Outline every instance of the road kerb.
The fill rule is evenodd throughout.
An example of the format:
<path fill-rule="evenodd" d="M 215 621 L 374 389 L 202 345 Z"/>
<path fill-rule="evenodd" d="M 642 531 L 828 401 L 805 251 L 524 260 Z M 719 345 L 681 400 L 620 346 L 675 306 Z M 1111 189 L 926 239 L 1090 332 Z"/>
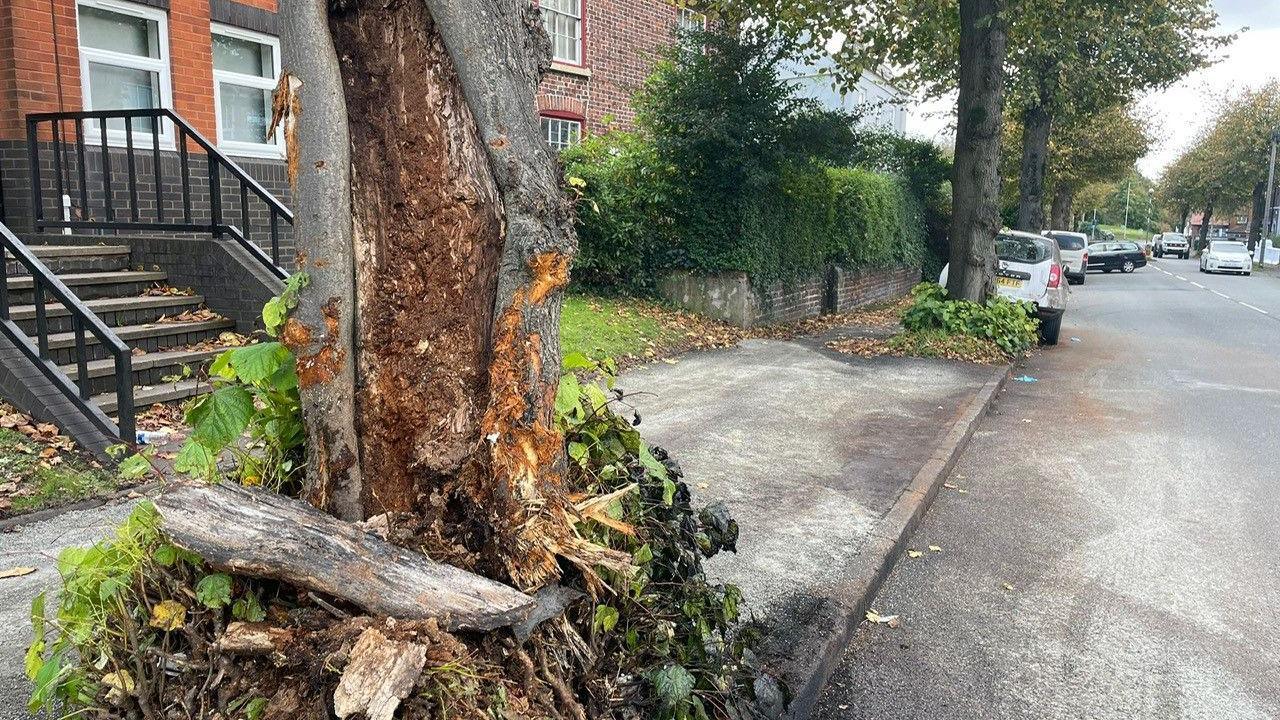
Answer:
<path fill-rule="evenodd" d="M 1006 383 L 1012 368 L 1007 365 L 995 371 L 981 389 L 956 414 L 932 455 L 881 520 L 864 547 L 846 570 L 842 589 L 850 593 L 844 599 L 829 631 L 807 656 L 811 659 L 804 668 L 791 672 L 787 678 L 793 698 L 786 715 L 787 720 L 808 720 L 820 695 L 887 577 L 929 508 L 979 424 Z"/>

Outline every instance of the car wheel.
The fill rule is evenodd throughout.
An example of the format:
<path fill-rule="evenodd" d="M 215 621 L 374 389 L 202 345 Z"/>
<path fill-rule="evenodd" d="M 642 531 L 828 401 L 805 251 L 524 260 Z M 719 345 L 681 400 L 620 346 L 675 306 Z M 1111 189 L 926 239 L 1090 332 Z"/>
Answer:
<path fill-rule="evenodd" d="M 1161 252 L 1157 251 L 1154 254 L 1156 258 L 1161 258 L 1162 260 L 1163 255 Z"/>
<path fill-rule="evenodd" d="M 1050 320 L 1045 320 L 1041 322 L 1040 331 L 1041 340 L 1043 344 L 1052 346 L 1058 344 L 1060 334 L 1062 319 L 1062 315 L 1059 315 Z"/>
<path fill-rule="evenodd" d="M 1188 252 L 1186 253 L 1185 253 L 1180 257 L 1183 259 L 1189 259 L 1190 257 L 1190 253 Z"/>
<path fill-rule="evenodd" d="M 1136 264 L 1131 260 L 1125 260 L 1122 266 L 1122 272 L 1127 274 L 1133 272 L 1136 268 Z"/>

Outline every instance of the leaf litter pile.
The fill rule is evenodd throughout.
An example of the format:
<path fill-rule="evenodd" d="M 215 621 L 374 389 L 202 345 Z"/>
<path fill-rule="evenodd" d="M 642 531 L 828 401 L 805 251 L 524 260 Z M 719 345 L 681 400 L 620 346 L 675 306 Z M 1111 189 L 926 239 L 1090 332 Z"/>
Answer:
<path fill-rule="evenodd" d="M 604 383 L 583 383 L 568 374 L 557 396 L 557 417 L 570 454 L 569 496 L 578 514 L 576 530 L 583 539 L 631 556 L 627 569 L 598 568 L 591 578 L 566 561 L 560 583 L 541 590 L 535 615 L 516 627 L 489 632 L 447 631 L 435 620 L 409 621 L 371 615 L 352 603 L 277 581 L 227 573 L 167 540 L 157 509 L 145 501 L 108 543 L 66 550 L 58 561 L 65 585 L 57 600 L 40 595 L 33 604 L 34 638 L 25 665 L 35 687 L 29 709 L 68 712 L 92 706 L 97 718 L 294 720 L 326 718 L 598 718 L 680 720 L 780 717 L 786 690 L 764 670 L 753 652 L 756 628 L 740 620 L 738 588 L 709 582 L 702 561 L 736 545 L 738 526 L 720 504 L 695 509 L 680 466 L 660 449 L 644 444 L 631 419 L 612 410 L 625 396 L 607 374 Z M 364 527 L 394 545 L 463 567 L 476 555 L 474 533 L 415 514 L 371 517 Z"/>
<path fill-rule="evenodd" d="M 0 403 L 0 518 L 46 508 L 116 490 L 116 481 L 92 456 L 83 452 L 53 424 L 40 422 L 5 403 Z"/>

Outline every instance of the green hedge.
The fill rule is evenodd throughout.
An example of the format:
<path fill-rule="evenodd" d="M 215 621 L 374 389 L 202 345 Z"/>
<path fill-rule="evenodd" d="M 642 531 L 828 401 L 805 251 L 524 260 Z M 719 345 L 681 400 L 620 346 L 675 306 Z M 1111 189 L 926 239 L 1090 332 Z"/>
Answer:
<path fill-rule="evenodd" d="M 889 267 L 920 264 L 925 253 L 925 225 L 921 203 L 901 176 L 867 170 L 823 167 L 813 163 L 787 163 L 768 189 L 749 195 L 722 194 L 715 202 L 700 202 L 686 192 L 685 179 L 671 167 L 662 167 L 651 146 L 636 134 L 616 132 L 588 140 L 564 154 L 569 185 L 578 193 L 577 224 L 580 247 L 573 274 L 577 284 L 598 289 L 649 291 L 662 273 L 675 268 L 702 272 L 745 271 L 759 283 L 808 277 L 834 263 L 856 268 Z"/>

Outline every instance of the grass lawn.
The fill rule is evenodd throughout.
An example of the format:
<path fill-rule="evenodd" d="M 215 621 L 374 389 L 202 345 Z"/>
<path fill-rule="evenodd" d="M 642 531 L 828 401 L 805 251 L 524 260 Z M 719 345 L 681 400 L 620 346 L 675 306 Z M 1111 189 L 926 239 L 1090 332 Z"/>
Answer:
<path fill-rule="evenodd" d="M 0 428 L 0 517 L 11 514 L 20 514 L 55 506 L 106 493 L 116 489 L 117 483 L 111 473 L 88 462 L 77 453 L 34 440 L 20 432 L 7 428 Z"/>
<path fill-rule="evenodd" d="M 589 295 L 569 294 L 565 300 L 561 322 L 562 353 L 566 355 L 576 352 L 595 358 L 606 356 L 622 361 L 628 358 L 655 357 L 665 349 L 683 344 L 690 332 L 675 314 L 655 302 L 630 298 L 607 298 Z"/>
<path fill-rule="evenodd" d="M 1120 226 L 1108 225 L 1099 225 L 1100 229 L 1108 231 L 1114 234 L 1117 240 L 1124 240 L 1138 242 L 1150 240 L 1152 234 L 1140 229 L 1125 228 Z"/>

